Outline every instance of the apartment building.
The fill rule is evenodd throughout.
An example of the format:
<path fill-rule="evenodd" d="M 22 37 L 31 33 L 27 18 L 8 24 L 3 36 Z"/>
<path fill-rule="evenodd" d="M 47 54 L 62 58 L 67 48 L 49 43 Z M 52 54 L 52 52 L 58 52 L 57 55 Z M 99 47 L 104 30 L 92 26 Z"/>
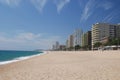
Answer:
<path fill-rule="evenodd" d="M 73 39 L 74 42 L 73 43 L 75 47 L 77 45 L 82 46 L 82 39 L 83 31 L 80 29 L 76 29 L 74 32 L 73 37 L 74 35 L 74 41 Z"/>
<path fill-rule="evenodd" d="M 85 33 L 82 35 L 82 47 L 86 47 L 85 46 L 90 50 L 91 50 L 91 31 L 89 31 Z"/>
<path fill-rule="evenodd" d="M 95 23 L 97 24 L 93 24 L 92 29 L 92 48 L 94 44 L 98 42 L 106 43 L 108 40 L 108 39 L 113 38 L 119 38 L 120 36 L 120 25 L 116 24 L 118 25 L 114 24 L 102 23 Z"/>
<path fill-rule="evenodd" d="M 67 40 L 66 42 L 66 46 L 67 48 L 74 47 L 73 45 L 73 41 L 74 39 L 73 35 L 70 35 Z"/>

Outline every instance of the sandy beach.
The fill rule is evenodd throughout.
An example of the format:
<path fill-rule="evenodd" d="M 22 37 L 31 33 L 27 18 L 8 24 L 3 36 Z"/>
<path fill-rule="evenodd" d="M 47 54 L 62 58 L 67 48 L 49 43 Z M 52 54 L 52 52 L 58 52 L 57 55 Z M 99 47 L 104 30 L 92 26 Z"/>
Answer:
<path fill-rule="evenodd" d="M 120 52 L 119 50 L 117 51 L 77 51 L 79 52 L 71 51 L 72 52 L 66 51 L 60 51 L 48 52 L 48 54 L 46 54 L 29 59 L 22 61 L 17 62 L 0 66 L 0 80 L 120 80 Z"/>

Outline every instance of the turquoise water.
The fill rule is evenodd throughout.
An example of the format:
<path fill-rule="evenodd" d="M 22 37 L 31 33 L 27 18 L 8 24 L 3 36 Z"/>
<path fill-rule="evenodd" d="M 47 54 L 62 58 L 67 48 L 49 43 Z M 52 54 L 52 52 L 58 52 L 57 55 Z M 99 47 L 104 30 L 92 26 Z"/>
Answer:
<path fill-rule="evenodd" d="M 23 58 L 27 57 L 40 54 L 43 52 L 31 51 L 12 51 L 0 50 L 0 62 L 8 61 L 17 59 L 20 58 L 18 59 L 25 57 Z"/>

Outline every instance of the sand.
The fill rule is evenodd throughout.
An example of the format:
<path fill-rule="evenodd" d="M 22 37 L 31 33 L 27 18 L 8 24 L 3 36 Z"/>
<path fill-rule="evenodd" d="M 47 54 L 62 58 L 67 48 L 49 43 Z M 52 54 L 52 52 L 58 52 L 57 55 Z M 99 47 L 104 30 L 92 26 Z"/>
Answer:
<path fill-rule="evenodd" d="M 69 51 L 48 52 L 48 54 L 43 55 L 39 56 L 26 60 L 13 63 L 5 65 L 0 66 L 0 80 L 120 80 L 120 52 L 119 50 L 117 51 L 79 51 L 77 52 L 73 51 L 69 52 Z"/>

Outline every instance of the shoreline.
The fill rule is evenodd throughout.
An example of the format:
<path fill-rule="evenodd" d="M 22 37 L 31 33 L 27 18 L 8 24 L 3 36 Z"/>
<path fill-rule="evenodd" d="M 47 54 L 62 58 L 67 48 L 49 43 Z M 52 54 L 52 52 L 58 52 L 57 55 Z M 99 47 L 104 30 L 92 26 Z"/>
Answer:
<path fill-rule="evenodd" d="M 0 66 L 13 63 L 16 62 L 22 61 L 35 57 L 46 54 L 46 52 L 44 51 L 41 53 L 37 54 L 28 56 L 24 56 L 12 59 L 12 60 L 5 61 L 1 61 L 0 64 Z"/>
<path fill-rule="evenodd" d="M 120 78 L 120 57 L 120 52 L 118 51 L 80 51 L 47 51 L 45 55 L 41 56 L 34 57 L 26 60 L 20 61 L 13 63 L 1 66 L 0 67 L 0 80 L 119 80 Z"/>

